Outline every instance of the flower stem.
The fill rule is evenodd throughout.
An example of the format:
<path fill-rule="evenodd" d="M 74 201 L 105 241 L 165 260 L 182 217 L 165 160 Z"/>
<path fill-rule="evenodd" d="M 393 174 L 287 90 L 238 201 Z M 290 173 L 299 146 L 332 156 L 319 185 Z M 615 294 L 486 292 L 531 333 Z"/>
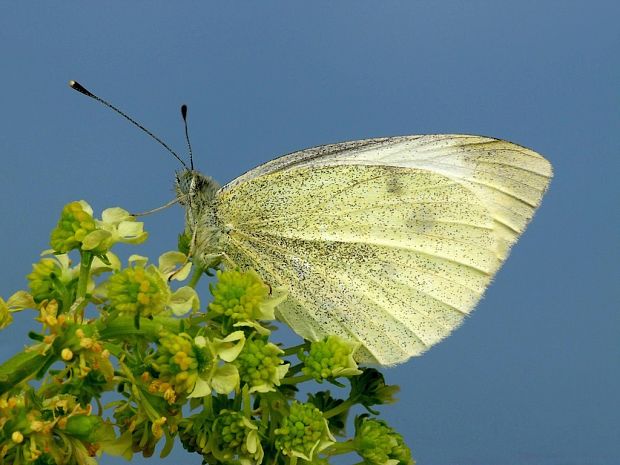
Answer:
<path fill-rule="evenodd" d="M 302 344 L 301 344 L 284 349 L 284 356 L 288 356 L 297 354 L 300 349 L 304 349 L 308 347 L 309 347 L 309 342 L 307 341 Z"/>
<path fill-rule="evenodd" d="M 39 350 L 33 348 L 29 351 L 18 353 L 0 365 L 0 395 L 13 388 L 19 383 L 29 379 L 36 375 L 36 374 L 55 360 L 54 355 L 51 351 L 46 354 L 42 353 L 43 345 L 39 345 Z"/>
<path fill-rule="evenodd" d="M 196 286 L 198 282 L 202 276 L 204 271 L 204 267 L 200 266 L 195 266 L 193 274 L 190 283 L 189 282 L 188 286 L 195 289 Z"/>
<path fill-rule="evenodd" d="M 345 454 L 350 453 L 355 451 L 355 447 L 352 440 L 348 440 L 344 442 L 337 442 L 333 444 L 321 452 L 321 453 L 325 455 L 330 456 Z"/>
<path fill-rule="evenodd" d="M 86 295 L 90 269 L 94 258 L 94 255 L 89 251 L 80 250 L 81 259 L 79 277 L 78 285 L 77 290 L 77 298 L 84 298 Z"/>
<path fill-rule="evenodd" d="M 281 383 L 284 384 L 292 385 L 307 381 L 312 379 L 314 378 L 310 375 L 302 375 L 298 376 L 286 377 L 281 380 Z"/>
<path fill-rule="evenodd" d="M 100 336 L 105 340 L 120 338 L 134 338 L 137 336 L 142 336 L 154 341 L 160 338 L 163 329 L 174 333 L 178 333 L 180 329 L 180 320 L 169 317 L 154 317 L 153 319 L 143 318 L 140 319 L 140 325 L 139 329 L 135 326 L 133 316 L 124 315 L 106 321 L 99 319 L 96 322 Z"/>
<path fill-rule="evenodd" d="M 346 411 L 352 407 L 355 403 L 356 402 L 352 402 L 349 398 L 337 406 L 323 413 L 323 416 L 328 419 Z"/>

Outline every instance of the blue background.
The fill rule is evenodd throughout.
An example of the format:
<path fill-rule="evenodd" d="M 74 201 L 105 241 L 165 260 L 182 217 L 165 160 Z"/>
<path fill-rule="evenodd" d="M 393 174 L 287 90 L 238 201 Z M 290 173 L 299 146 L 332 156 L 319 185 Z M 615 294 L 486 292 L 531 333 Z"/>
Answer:
<path fill-rule="evenodd" d="M 124 120 L 67 87 L 66 82 L 74 78 L 127 111 L 183 154 L 185 150 L 178 105 L 190 104 L 190 131 L 199 169 L 224 182 L 280 154 L 323 143 L 388 135 L 436 133 L 472 133 L 504 138 L 532 148 L 549 157 L 555 168 L 555 179 L 537 215 L 470 320 L 451 337 L 420 358 L 386 371 L 388 382 L 401 384 L 400 404 L 383 408 L 384 415 L 405 437 L 420 465 L 538 464 L 620 464 L 618 233 L 620 101 L 620 8 L 617 1 L 494 1 L 284 2 L 53 2 L 2 2 L 0 9 L 0 158 L 0 210 L 3 216 L 0 292 L 5 298 L 25 285 L 24 277 L 43 249 L 64 203 L 86 198 L 97 211 L 116 204 L 138 212 L 159 206 L 173 197 L 172 180 L 179 163 Z M 153 258 L 174 246 L 183 221 L 181 208 L 175 207 L 145 219 L 152 238 L 137 251 Z M 31 312 L 1 334 L 0 359 L 6 358 L 23 346 Z M 132 463 L 201 463 L 177 448 L 170 459 L 136 460 Z M 119 463 L 123 460 L 107 457 L 101 464 Z"/>

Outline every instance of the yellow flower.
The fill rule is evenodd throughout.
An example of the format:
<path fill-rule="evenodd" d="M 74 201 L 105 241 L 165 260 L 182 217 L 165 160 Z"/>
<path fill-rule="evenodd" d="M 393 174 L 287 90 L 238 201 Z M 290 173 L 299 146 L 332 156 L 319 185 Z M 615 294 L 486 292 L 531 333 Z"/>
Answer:
<path fill-rule="evenodd" d="M 102 254 L 109 250 L 113 244 L 120 242 L 136 244 L 144 242 L 149 235 L 143 231 L 143 223 L 139 222 L 125 210 L 117 207 L 105 209 L 102 213 L 102 219 L 98 220 L 93 217 L 93 208 L 86 202 L 82 200 L 69 203 L 63 208 L 58 224 L 51 234 L 50 243 L 55 252 L 65 253 L 75 249 L 89 250 L 97 254 Z"/>
<path fill-rule="evenodd" d="M 75 201 L 65 205 L 61 213 L 61 216 L 56 227 L 51 234 L 50 243 L 53 249 L 57 252 L 65 253 L 71 250 L 80 248 L 84 240 L 88 234 L 96 230 L 96 225 L 93 216 L 93 211 L 89 204 L 84 201 Z"/>
<path fill-rule="evenodd" d="M 114 244 L 118 242 L 134 244 L 139 244 L 145 241 L 148 237 L 148 233 L 143 230 L 143 223 L 138 221 L 124 209 L 117 207 L 113 207 L 102 211 L 102 220 L 94 220 L 98 230 L 90 234 L 84 239 L 82 248 L 85 250 L 108 250 Z"/>
<path fill-rule="evenodd" d="M 239 387 L 239 374 L 237 368 L 230 363 L 236 358 L 242 349 L 245 342 L 245 338 L 242 331 L 237 331 L 223 339 L 215 339 L 211 340 L 201 336 L 193 338 L 186 333 L 166 335 L 159 340 L 159 347 L 152 363 L 153 368 L 159 372 L 159 378 L 150 383 L 152 390 L 162 392 L 167 399 L 176 400 L 176 396 L 167 391 L 171 386 L 178 395 L 190 397 L 202 397 L 210 394 L 213 390 L 221 394 L 228 394 Z"/>

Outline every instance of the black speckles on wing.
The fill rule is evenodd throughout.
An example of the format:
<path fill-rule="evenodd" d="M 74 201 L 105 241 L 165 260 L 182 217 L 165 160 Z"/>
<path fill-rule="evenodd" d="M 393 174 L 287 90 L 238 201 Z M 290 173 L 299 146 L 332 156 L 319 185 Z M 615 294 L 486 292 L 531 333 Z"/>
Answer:
<path fill-rule="evenodd" d="M 300 168 L 352 164 L 368 166 L 376 165 L 423 169 L 446 176 L 475 193 L 490 212 L 494 221 L 495 236 L 498 242 L 497 248 L 502 260 L 507 257 L 510 248 L 525 229 L 539 204 L 552 176 L 552 168 L 548 161 L 534 151 L 506 141 L 482 136 L 444 134 L 440 135 L 414 135 L 353 141 L 316 147 L 289 154 L 266 163 L 239 177 L 223 188 L 224 191 L 233 189 L 247 181 L 272 173 Z"/>

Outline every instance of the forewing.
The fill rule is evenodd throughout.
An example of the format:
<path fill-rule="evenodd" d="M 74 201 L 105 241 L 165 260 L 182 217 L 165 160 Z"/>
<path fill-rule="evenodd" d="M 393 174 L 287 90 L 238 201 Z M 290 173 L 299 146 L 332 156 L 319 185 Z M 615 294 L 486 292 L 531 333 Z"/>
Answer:
<path fill-rule="evenodd" d="M 489 210 L 493 218 L 499 253 L 502 258 L 506 257 L 510 247 L 524 230 L 539 204 L 552 176 L 552 171 L 550 163 L 534 151 L 506 141 L 481 136 L 461 135 L 424 135 L 360 140 L 315 147 L 283 156 L 260 166 L 239 177 L 222 189 L 229 190 L 253 179 L 267 174 L 309 166 L 317 167 L 347 164 L 391 166 L 423 169 L 444 175 L 459 182 L 475 193 Z"/>
<path fill-rule="evenodd" d="M 286 286 L 290 297 L 279 307 L 280 317 L 304 338 L 315 340 L 332 333 L 361 342 L 364 348 L 357 353 L 358 360 L 386 365 L 396 364 L 422 352 L 449 334 L 475 306 L 502 261 L 493 216 L 477 194 L 456 180 L 432 171 L 393 166 L 341 165 L 303 166 L 273 171 L 221 190 L 218 195 L 217 218 L 229 231 L 228 255 L 238 266 L 255 268 L 271 286 Z"/>

